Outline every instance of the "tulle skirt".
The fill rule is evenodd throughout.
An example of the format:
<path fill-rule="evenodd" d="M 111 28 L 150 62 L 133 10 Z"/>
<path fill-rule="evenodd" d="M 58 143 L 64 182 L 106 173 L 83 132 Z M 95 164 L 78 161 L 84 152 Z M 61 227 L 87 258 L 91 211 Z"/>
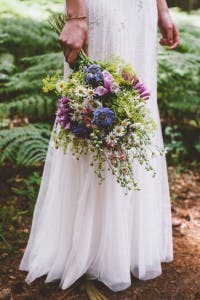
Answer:
<path fill-rule="evenodd" d="M 39 194 L 36 202 L 29 239 L 18 269 L 28 271 L 25 281 L 29 283 L 42 275 L 46 275 L 45 283 L 60 278 L 60 288 L 66 289 L 85 273 L 90 279 L 98 279 L 114 291 L 126 289 L 131 283 L 131 273 L 136 277 L 142 280 L 152 279 L 162 273 L 161 262 L 168 262 L 173 260 L 171 209 L 166 163 L 165 156 L 157 156 L 152 159 L 152 164 L 157 173 L 155 178 L 141 166 L 137 162 L 133 162 L 136 178 L 139 183 L 140 191 L 131 191 L 126 195 L 109 170 L 105 170 L 105 180 L 100 186 L 99 181 L 90 165 L 90 152 L 78 161 L 73 158 L 69 150 L 64 155 L 61 149 L 55 149 L 51 137 L 45 163 Z M 158 146 L 163 146 L 156 92 L 156 70 L 157 16 L 156 1 L 152 0 L 100 0 L 87 0 L 89 31 L 89 55 L 96 59 L 108 59 L 111 54 L 118 55 L 133 66 L 135 70 L 151 90 L 151 98 L 148 105 L 157 124 L 158 130 L 154 141 Z M 68 64 L 65 64 L 65 76 L 67 80 L 69 72 Z"/>

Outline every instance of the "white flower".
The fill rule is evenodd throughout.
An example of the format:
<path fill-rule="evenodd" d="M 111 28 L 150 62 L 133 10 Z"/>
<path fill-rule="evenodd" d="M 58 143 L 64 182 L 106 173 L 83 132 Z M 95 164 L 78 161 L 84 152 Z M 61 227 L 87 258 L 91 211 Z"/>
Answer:
<path fill-rule="evenodd" d="M 132 138 L 134 142 L 135 147 L 136 146 L 139 146 L 141 141 L 141 139 L 137 136 L 138 135 L 134 133 L 132 134 Z"/>
<path fill-rule="evenodd" d="M 71 117 L 71 120 L 76 121 L 78 121 L 82 119 L 82 116 L 80 111 L 75 111 Z"/>
<path fill-rule="evenodd" d="M 108 134 L 105 138 L 105 139 L 108 144 L 115 145 L 117 143 L 117 139 L 114 133 L 112 132 Z"/>
<path fill-rule="evenodd" d="M 130 125 L 130 128 L 134 129 L 133 128 L 135 129 L 144 130 L 145 128 L 144 124 L 140 123 L 134 123 Z"/>
<path fill-rule="evenodd" d="M 71 102 L 70 105 L 71 108 L 76 111 L 81 112 L 82 112 L 83 108 L 83 105 L 76 102 Z"/>
<path fill-rule="evenodd" d="M 94 101 L 92 98 L 84 98 L 83 102 L 82 103 L 83 106 L 91 107 L 93 105 Z"/>
<path fill-rule="evenodd" d="M 57 91 L 60 93 L 66 88 L 67 84 L 64 80 L 61 80 L 57 82 L 55 86 Z"/>
<path fill-rule="evenodd" d="M 113 133 L 117 136 L 123 136 L 125 134 L 125 130 L 124 126 L 115 126 L 114 131 L 113 129 Z"/>
<path fill-rule="evenodd" d="M 128 98 L 129 101 L 135 104 L 134 102 L 139 101 L 140 101 L 140 96 L 138 95 L 134 95 L 134 97 Z"/>
<path fill-rule="evenodd" d="M 121 74 L 122 70 L 124 65 L 122 63 L 118 63 L 116 71 L 118 74 Z"/>
<path fill-rule="evenodd" d="M 86 89 L 86 93 L 89 98 L 93 98 L 93 97 L 95 94 L 95 90 L 91 88 L 87 88 L 89 89 Z"/>
<path fill-rule="evenodd" d="M 121 126 L 125 128 L 132 123 L 130 121 L 129 119 L 123 119 L 125 120 L 121 121 Z"/>
<path fill-rule="evenodd" d="M 102 107 L 102 103 L 100 101 L 96 100 L 95 100 L 92 98 L 85 98 L 83 102 L 82 101 L 82 105 L 91 109 L 95 109 L 99 107 Z"/>
<path fill-rule="evenodd" d="M 111 92 L 116 93 L 118 93 L 120 90 L 119 84 L 117 82 L 113 82 L 111 86 Z"/>
<path fill-rule="evenodd" d="M 102 107 L 102 103 L 100 101 L 96 100 L 93 102 L 92 108 L 95 109 L 97 108 Z"/>
<path fill-rule="evenodd" d="M 75 96 L 79 97 L 83 97 L 87 96 L 87 89 L 83 86 L 77 86 L 75 90 Z"/>

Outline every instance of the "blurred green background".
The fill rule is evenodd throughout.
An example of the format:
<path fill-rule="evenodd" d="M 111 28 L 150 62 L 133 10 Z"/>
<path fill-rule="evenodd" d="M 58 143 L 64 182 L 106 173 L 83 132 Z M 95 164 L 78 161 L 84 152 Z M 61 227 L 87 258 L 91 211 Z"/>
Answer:
<path fill-rule="evenodd" d="M 11 188 L 18 197 L 25 200 L 17 210 L 12 200 L 3 199 L 0 211 L 0 216 L 3 221 L 0 227 L 0 236 L 7 246 L 4 233 L 7 222 L 11 229 L 21 222 L 23 214 L 31 214 L 40 184 L 41 174 L 51 130 L 55 115 L 56 103 L 55 97 L 46 96 L 41 92 L 42 80 L 48 73 L 52 73 L 56 70 L 63 67 L 63 59 L 56 36 L 51 30 L 47 22 L 48 16 L 52 11 L 63 11 L 63 0 L 37 0 L 33 1 L 27 0 L 1 0 L 0 15 L 0 136 L 0 161 L 1 173 L 0 180 L 5 182 L 5 188 L 4 195 L 9 196 L 7 189 Z M 188 166 L 197 167 L 200 150 L 200 137 L 199 133 L 200 121 L 200 13 L 198 7 L 199 1 L 192 0 L 184 1 L 169 1 L 170 6 L 180 6 L 171 9 L 172 15 L 180 30 L 181 36 L 181 44 L 176 51 L 171 52 L 159 46 L 158 57 L 158 99 L 165 143 L 169 150 L 167 157 L 169 165 L 175 165 L 177 170 Z M 16 182 L 20 183 L 16 188 Z"/>

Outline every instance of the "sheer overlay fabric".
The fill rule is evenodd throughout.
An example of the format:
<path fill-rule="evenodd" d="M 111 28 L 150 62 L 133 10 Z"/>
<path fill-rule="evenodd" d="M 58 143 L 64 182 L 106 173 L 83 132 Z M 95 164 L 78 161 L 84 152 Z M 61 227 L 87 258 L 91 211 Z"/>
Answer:
<path fill-rule="evenodd" d="M 156 177 L 152 179 L 152 174 L 144 170 L 141 166 L 134 162 L 135 175 L 140 185 L 141 191 L 131 191 L 126 197 L 123 190 L 110 172 L 106 171 L 106 180 L 100 186 L 97 178 L 89 164 L 90 153 L 77 162 L 71 155 L 69 150 L 65 156 L 60 149 L 54 150 L 52 138 L 51 138 L 45 163 L 41 186 L 35 207 L 30 235 L 19 269 L 27 271 L 26 282 L 30 283 L 37 278 L 46 274 L 46 283 L 60 278 L 60 288 L 66 289 L 85 273 L 91 279 L 96 278 L 101 281 L 114 291 L 126 289 L 131 283 L 131 273 L 136 277 L 142 280 L 153 279 L 162 273 L 161 262 L 168 262 L 173 260 L 171 209 L 166 163 L 165 157 L 156 157 L 151 161 L 156 171 Z M 154 142 L 159 145 L 163 145 L 157 101 L 156 87 L 157 69 L 156 63 L 157 47 L 157 13 L 156 0 L 87 0 L 89 31 L 89 54 L 92 59 L 108 59 L 112 54 L 121 56 L 126 62 L 130 63 L 151 91 L 151 96 L 148 105 L 158 126 L 158 130 Z M 70 71 L 67 64 L 65 64 L 65 73 L 66 79 Z"/>

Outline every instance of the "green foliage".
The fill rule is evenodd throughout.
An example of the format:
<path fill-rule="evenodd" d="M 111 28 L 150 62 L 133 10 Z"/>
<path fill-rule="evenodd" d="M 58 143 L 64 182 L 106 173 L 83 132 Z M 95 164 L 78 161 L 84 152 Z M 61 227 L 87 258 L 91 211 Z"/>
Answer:
<path fill-rule="evenodd" d="M 4 103 L 0 103 L 0 119 L 3 119 L 8 118 L 13 119 L 16 115 L 22 118 L 27 117 L 30 122 L 38 122 L 51 121 L 55 115 L 55 113 L 57 106 L 57 99 L 55 99 L 55 96 L 49 97 L 51 96 L 48 97 L 42 94 L 35 94 L 31 95 L 27 94 L 25 94 L 15 98 L 11 101 Z"/>
<path fill-rule="evenodd" d="M 3 74 L 7 74 L 8 75 L 13 73 L 15 69 L 14 60 L 14 56 L 8 53 L 4 53 L 0 55 L 0 81 L 5 80 L 5 78 L 3 78 Z"/>
<path fill-rule="evenodd" d="M 30 56 L 41 54 L 48 52 L 53 52 L 59 50 L 59 45 L 56 41 L 56 34 L 52 31 L 50 29 L 49 25 L 47 21 L 41 22 L 37 22 L 33 20 L 20 18 L 11 18 L 6 19 L 0 19 L 0 32 L 1 48 L 0 53 L 5 53 L 7 52 L 15 56 L 16 61 L 17 60 L 22 57 Z"/>
<path fill-rule="evenodd" d="M 15 192 L 16 195 L 21 199 L 27 200 L 26 201 L 27 212 L 32 213 L 34 208 L 34 206 L 37 196 L 39 188 L 41 181 L 41 174 L 38 172 L 36 171 L 27 177 L 28 178 L 23 179 L 23 181 L 20 187 L 20 189 L 16 189 Z"/>
<path fill-rule="evenodd" d="M 13 233 L 16 229 L 15 226 L 22 222 L 23 213 L 21 210 L 20 212 L 16 210 L 16 208 L 13 203 L 8 204 L 2 205 L 1 204 L 0 211 L 0 220 L 1 218 L 0 227 L 0 244 L 1 248 L 0 249 L 3 250 L 11 251 L 12 249 L 11 243 L 10 242 L 7 238 L 4 233 L 7 233 L 9 230 L 9 233 Z M 1 244 L 2 242 L 2 246 Z"/>
<path fill-rule="evenodd" d="M 47 20 L 52 11 L 54 12 L 63 11 L 63 0 L 57 0 L 50 2 L 47 0 L 37 0 L 33 2 L 29 0 L 13 0 L 12 3 L 6 0 L 2 0 L 0 11 L 1 18 L 0 23 L 0 102 L 0 119 L 1 127 L 9 126 L 10 120 L 18 116 L 22 118 L 27 117 L 30 122 L 36 123 L 41 122 L 49 124 L 53 123 L 56 106 L 56 100 L 54 96 L 46 96 L 42 94 L 42 78 L 49 74 L 55 73 L 58 69 L 62 70 L 63 60 L 59 45 L 57 41 L 57 34 L 51 30 Z M 161 115 L 164 120 L 164 127 L 168 126 L 181 133 L 183 145 L 187 152 L 196 155 L 200 149 L 198 136 L 199 120 L 200 114 L 199 110 L 200 102 L 199 96 L 200 92 L 200 73 L 199 62 L 200 45 L 199 41 L 200 35 L 198 18 L 199 16 L 199 11 L 191 14 L 181 13 L 173 10 L 174 17 L 176 18 L 181 34 L 181 44 L 176 52 L 167 51 L 160 47 L 159 54 L 158 91 L 160 111 Z M 34 126 L 33 132 L 40 131 L 37 126 L 30 125 L 26 128 L 15 128 L 10 131 L 6 130 L 10 137 L 15 136 L 15 141 L 21 138 L 22 131 L 27 130 L 27 136 L 28 140 L 32 135 L 32 144 L 34 145 L 34 135 L 28 133 Z M 3 163 L 10 161 L 18 163 L 20 160 L 18 154 L 19 149 L 17 145 L 12 153 L 12 160 L 9 153 L 11 145 L 8 147 L 1 148 L 1 160 L 3 154 Z M 169 137 L 168 129 L 166 131 L 166 143 L 174 145 L 173 139 Z M 22 159 L 20 164 L 24 163 L 27 164 L 26 160 Z M 187 153 L 183 154 L 178 155 L 185 158 Z M 35 155 L 34 164 L 37 160 Z M 171 152 L 177 153 L 175 149 Z M 189 137 L 193 135 L 193 140 Z M 41 149 L 44 158 L 44 153 Z"/>
<path fill-rule="evenodd" d="M 46 152 L 48 146 L 50 135 L 50 130 L 49 126 L 39 125 L 29 125 L 25 127 L 17 127 L 10 130 L 4 130 L 0 131 L 0 164 L 10 163 L 23 166 L 32 166 L 36 164 L 45 160 Z"/>
<path fill-rule="evenodd" d="M 172 127 L 168 126 L 165 128 L 166 146 L 168 150 L 168 157 L 171 163 L 179 164 L 184 156 L 187 152 L 187 151 L 184 145 L 181 132 L 179 131 L 177 126 Z"/>
<path fill-rule="evenodd" d="M 55 0 L 51 1 L 47 0 L 33 0 L 35 1 L 29 0 L 15 0 L 9 1 L 5 0 L 1 0 L 0 13 L 1 17 L 5 17 L 9 18 L 14 17 L 23 17 L 25 16 L 30 19 L 41 20 L 47 19 L 48 17 L 49 12 L 54 11 L 62 11 L 64 7 L 64 3 L 63 0 Z"/>
<path fill-rule="evenodd" d="M 21 170 L 4 168 L 1 174 L 0 179 L 2 184 L 1 187 L 1 194 L 0 219 L 0 248 L 2 252 L 12 251 L 12 249 L 16 247 L 16 244 L 24 245 L 24 239 L 28 229 L 22 231 L 21 228 L 25 226 L 26 220 L 25 216 L 29 217 L 32 216 L 33 211 L 39 188 L 41 180 L 41 171 L 38 171 L 38 169 L 30 168 L 23 169 Z M 20 234 L 16 240 L 17 230 L 20 229 Z M 8 193 L 9 189 L 9 197 L 6 197 Z M 11 179 L 9 173 L 12 173 Z"/>
<path fill-rule="evenodd" d="M 195 148 L 198 153 L 200 153 L 200 138 L 198 138 L 198 139 L 195 143 Z"/>
<path fill-rule="evenodd" d="M 25 70 L 16 73 L 9 77 L 7 77 L 7 81 L 4 80 L 4 83 L 1 85 L 0 92 L 3 96 L 5 94 L 12 96 L 18 94 L 27 93 L 35 93 L 36 91 L 40 92 L 42 88 L 42 80 L 46 75 L 47 73 L 51 73 L 57 69 L 61 69 L 63 60 L 62 59 L 61 53 L 47 53 L 49 54 L 40 55 L 21 59 L 22 63 L 26 64 Z"/>
<path fill-rule="evenodd" d="M 169 161 L 172 162 L 183 161 L 183 159 L 196 160 L 198 155 L 198 140 L 200 124 L 200 59 L 199 55 L 200 51 L 200 32 L 199 27 L 200 25 L 195 18 L 200 13 L 198 12 L 189 16 L 184 13 L 174 13 L 177 18 L 181 36 L 181 44 L 176 51 L 168 51 L 160 46 L 159 53 L 158 88 L 158 92 L 159 104 L 161 115 L 164 120 L 164 126 L 167 126 L 165 133 L 166 142 L 169 143 L 169 136 L 171 136 L 171 153 L 169 156 Z M 195 25 L 191 25 L 193 20 Z M 181 136 L 177 137 L 179 133 Z"/>
<path fill-rule="evenodd" d="M 159 94 L 161 110 L 167 115 L 172 115 L 175 119 L 179 118 L 183 123 L 183 119 L 187 118 L 196 120 L 196 122 L 199 122 L 200 112 L 198 109 L 199 108 L 200 100 L 199 96 L 200 92 L 200 67 L 199 69 L 200 60 L 199 56 L 195 54 L 191 53 L 166 52 L 163 51 L 159 57 L 159 77 L 158 81 L 159 87 Z"/>

